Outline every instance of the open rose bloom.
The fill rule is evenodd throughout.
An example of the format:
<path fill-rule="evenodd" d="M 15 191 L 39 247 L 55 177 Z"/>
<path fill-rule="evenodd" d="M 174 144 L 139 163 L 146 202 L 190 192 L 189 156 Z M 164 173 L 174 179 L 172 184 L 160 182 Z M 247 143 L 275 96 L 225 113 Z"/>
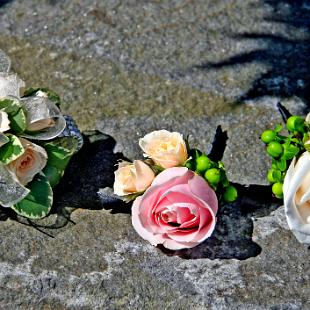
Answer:
<path fill-rule="evenodd" d="M 299 242 L 303 243 L 310 244 L 310 152 L 306 152 L 301 155 L 299 159 L 294 158 L 286 174 L 283 186 L 284 200 L 284 204 L 288 225 L 295 235 Z"/>
<path fill-rule="evenodd" d="M 211 235 L 214 229 L 216 221 L 216 215 L 218 208 L 218 203 L 216 195 L 204 179 L 185 167 L 176 167 L 167 169 L 156 176 L 152 184 L 143 195 L 139 197 L 134 201 L 132 209 L 132 223 L 135 229 L 141 237 L 147 240 L 154 246 L 161 244 L 168 249 L 176 250 L 186 248 L 191 248 L 202 242 Z"/>
<path fill-rule="evenodd" d="M 23 154 L 9 164 L 8 163 L 7 167 L 17 178 L 22 185 L 27 185 L 34 177 L 38 173 L 42 171 L 45 166 L 47 162 L 47 155 L 46 151 L 42 147 L 31 142 L 24 138 L 20 138 L 21 143 L 25 150 Z"/>

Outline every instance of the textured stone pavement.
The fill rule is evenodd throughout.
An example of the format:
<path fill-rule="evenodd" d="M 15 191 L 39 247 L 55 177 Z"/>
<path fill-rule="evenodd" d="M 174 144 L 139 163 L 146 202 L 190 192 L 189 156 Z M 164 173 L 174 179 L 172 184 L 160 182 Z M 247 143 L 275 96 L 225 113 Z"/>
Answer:
<path fill-rule="evenodd" d="M 83 130 L 99 130 L 104 134 L 91 143 L 74 159 L 56 193 L 55 209 L 49 217 L 33 224 L 10 213 L 0 213 L 0 309 L 291 309 L 309 309 L 310 277 L 309 248 L 298 243 L 288 229 L 283 210 L 269 195 L 265 174 L 269 161 L 259 140 L 260 131 L 282 121 L 275 105 L 279 100 L 294 113 L 304 114 L 308 111 L 310 77 L 309 44 L 310 1 L 224 0 L 134 1 L 16 0 L 0 2 L 0 47 L 12 58 L 12 67 L 25 81 L 28 86 L 46 86 L 58 92 L 63 99 L 63 111 L 72 115 Z M 164 128 L 190 134 L 192 144 L 206 151 L 210 150 L 217 125 L 221 125 L 229 137 L 223 158 L 231 180 L 240 184 L 241 198 L 233 205 L 221 206 L 215 234 L 195 249 L 171 253 L 152 247 L 135 233 L 130 222 L 130 206 L 118 203 L 104 204 L 97 192 L 101 188 L 112 186 L 114 163 L 123 156 L 133 159 L 142 156 L 136 141 L 150 130 Z"/>

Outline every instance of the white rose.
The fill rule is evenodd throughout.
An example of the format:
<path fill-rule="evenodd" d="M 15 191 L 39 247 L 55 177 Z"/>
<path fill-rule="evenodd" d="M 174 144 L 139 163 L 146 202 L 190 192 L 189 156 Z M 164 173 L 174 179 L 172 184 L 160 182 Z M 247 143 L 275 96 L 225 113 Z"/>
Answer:
<path fill-rule="evenodd" d="M 10 122 L 8 116 L 8 114 L 6 112 L 2 111 L 0 111 L 0 133 L 2 133 L 10 129 L 10 125 L 9 127 Z"/>
<path fill-rule="evenodd" d="M 25 185 L 31 181 L 37 173 L 39 173 L 45 166 L 47 162 L 47 154 L 44 148 L 33 143 L 23 138 L 19 138 L 25 150 L 23 154 L 15 160 L 6 166 L 17 178 L 22 185 Z"/>
<path fill-rule="evenodd" d="M 293 159 L 286 174 L 283 186 L 284 200 L 284 206 L 288 224 L 299 242 L 304 243 L 310 243 L 310 152 L 304 152 L 296 163 L 296 158 Z"/>

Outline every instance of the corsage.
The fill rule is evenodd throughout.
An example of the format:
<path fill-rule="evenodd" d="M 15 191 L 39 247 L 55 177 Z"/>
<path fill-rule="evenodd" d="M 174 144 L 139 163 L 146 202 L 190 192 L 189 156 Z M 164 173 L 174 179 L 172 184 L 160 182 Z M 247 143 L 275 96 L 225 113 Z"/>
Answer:
<path fill-rule="evenodd" d="M 0 52 L 0 206 L 12 208 L 17 213 L 28 218 L 35 219 L 45 217 L 49 212 L 53 203 L 53 192 L 52 188 L 58 184 L 72 155 L 80 149 L 83 143 L 82 136 L 72 119 L 68 116 L 63 116 L 60 110 L 60 99 L 58 95 L 48 89 L 40 88 L 35 88 L 26 89 L 21 96 L 21 90 L 26 84 L 14 73 L 10 73 L 10 59 L 4 54 Z"/>

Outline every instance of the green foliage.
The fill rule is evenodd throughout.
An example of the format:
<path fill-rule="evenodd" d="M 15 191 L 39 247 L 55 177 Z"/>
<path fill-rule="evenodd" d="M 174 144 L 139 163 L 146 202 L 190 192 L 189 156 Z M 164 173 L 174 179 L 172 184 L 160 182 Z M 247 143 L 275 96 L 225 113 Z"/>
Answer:
<path fill-rule="evenodd" d="M 26 129 L 26 116 L 24 111 L 21 107 L 17 112 L 13 114 L 14 113 L 9 114 L 10 125 L 11 129 L 13 132 L 18 134 L 23 133 Z"/>
<path fill-rule="evenodd" d="M 223 198 L 227 202 L 232 202 L 236 200 L 238 195 L 236 188 L 231 185 L 230 184 L 227 178 L 224 164 L 220 161 L 215 162 L 211 160 L 208 156 L 197 149 L 190 149 L 189 153 L 190 157 L 186 162 L 184 166 L 202 176 L 207 182 L 217 193 L 218 197 Z"/>
<path fill-rule="evenodd" d="M 0 148 L 0 162 L 1 162 L 6 165 L 16 159 L 23 154 L 25 150 L 17 136 L 11 134 L 7 134 L 7 138 L 10 140 Z"/>
<path fill-rule="evenodd" d="M 273 184 L 272 191 L 275 197 L 279 198 L 283 198 L 283 182 L 288 168 L 291 161 L 294 157 L 298 157 L 306 150 L 310 151 L 310 145 L 305 144 L 309 139 L 309 127 L 304 118 L 292 115 L 294 116 L 289 117 L 286 123 L 286 127 L 288 131 L 288 135 L 286 136 L 280 134 L 282 127 L 281 125 L 277 125 L 274 130 L 267 130 L 263 132 L 261 137 L 263 142 L 266 143 L 266 151 L 272 158 L 271 168 L 267 174 L 267 178 L 270 183 Z M 275 136 L 271 133 L 274 132 Z"/>
<path fill-rule="evenodd" d="M 44 174 L 38 174 L 34 179 L 34 180 L 26 187 L 30 189 L 30 193 L 22 200 L 11 208 L 14 210 L 14 211 L 22 216 L 32 219 L 37 219 L 45 217 L 49 212 L 52 206 L 53 200 L 53 193 L 50 184 Z"/>
<path fill-rule="evenodd" d="M 78 144 L 77 140 L 72 137 L 60 137 L 48 142 L 44 142 L 42 145 L 45 149 L 48 155 L 48 159 L 47 164 L 43 171 L 46 175 L 51 184 L 52 188 L 53 187 L 58 184 L 72 156 L 75 152 L 77 148 Z"/>

